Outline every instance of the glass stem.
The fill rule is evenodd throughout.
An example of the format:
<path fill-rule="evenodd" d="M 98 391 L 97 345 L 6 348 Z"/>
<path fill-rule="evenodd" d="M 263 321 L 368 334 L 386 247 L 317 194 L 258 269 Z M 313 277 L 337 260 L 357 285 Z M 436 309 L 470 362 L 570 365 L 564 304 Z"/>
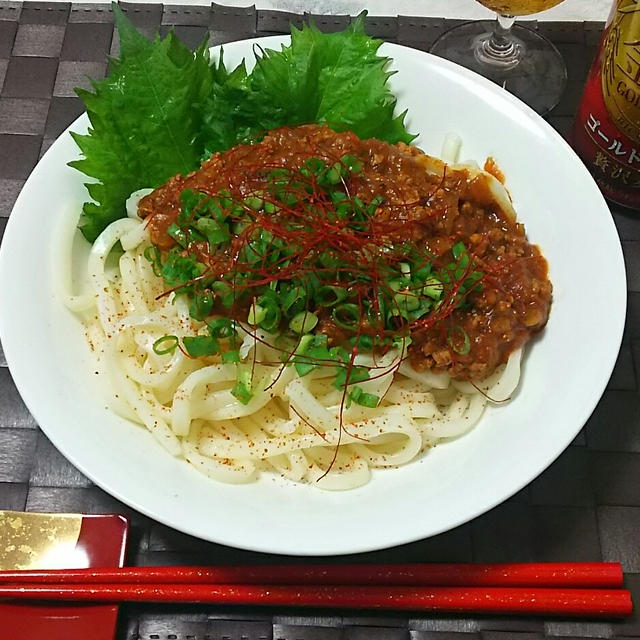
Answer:
<path fill-rule="evenodd" d="M 522 52 L 517 40 L 513 36 L 511 32 L 512 27 L 515 21 L 515 15 L 498 14 L 494 29 L 490 37 L 482 40 L 477 44 L 476 55 L 477 59 L 487 64 L 504 68 L 511 68 L 517 65 L 521 57 Z"/>

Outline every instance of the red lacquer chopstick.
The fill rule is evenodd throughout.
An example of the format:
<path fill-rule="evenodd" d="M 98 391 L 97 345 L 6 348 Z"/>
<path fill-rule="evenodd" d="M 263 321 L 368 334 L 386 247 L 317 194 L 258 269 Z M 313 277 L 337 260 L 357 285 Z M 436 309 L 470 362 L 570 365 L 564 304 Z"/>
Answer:
<path fill-rule="evenodd" d="M 177 602 L 272 606 L 399 610 L 572 616 L 589 617 L 627 617 L 632 611 L 631 595 L 627 590 L 617 589 L 499 588 L 457 587 L 340 586 L 322 585 L 277 585 L 125 584 L 116 585 L 96 584 L 50 584 L 10 585 L 0 585 L 0 597 L 25 599 L 118 602 L 140 601 L 149 602 Z"/>
<path fill-rule="evenodd" d="M 524 563 L 502 564 L 441 563 L 419 564 L 348 564 L 229 566 L 203 567 L 140 567 L 13 571 L 0 572 L 0 584 L 13 582 L 30 583 L 58 583 L 62 584 L 91 583 L 119 584 L 124 583 L 151 584 L 295 584 L 318 585 L 322 584 L 347 585 L 405 585 L 485 587 L 536 587 L 613 588 L 623 585 L 623 572 L 619 563 Z"/>

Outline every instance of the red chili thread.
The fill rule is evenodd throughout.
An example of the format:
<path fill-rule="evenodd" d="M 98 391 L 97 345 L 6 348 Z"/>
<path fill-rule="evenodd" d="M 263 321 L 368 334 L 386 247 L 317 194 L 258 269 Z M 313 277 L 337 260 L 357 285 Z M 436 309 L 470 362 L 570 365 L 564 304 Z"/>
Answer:
<path fill-rule="evenodd" d="M 232 205 L 227 213 L 231 219 L 246 224 L 232 239 L 229 246 L 204 255 L 207 271 L 184 286 L 194 284 L 215 274 L 232 274 L 234 302 L 227 311 L 234 318 L 242 317 L 244 299 L 255 300 L 271 282 L 300 279 L 305 287 L 309 284 L 305 275 L 316 274 L 326 284 L 349 289 L 359 310 L 360 321 L 354 331 L 347 333 L 358 342 L 362 336 L 392 339 L 401 331 L 407 335 L 423 333 L 437 326 L 446 337 L 448 323 L 454 327 L 453 312 L 470 293 L 459 294 L 462 284 L 479 266 L 483 270 L 478 285 L 485 281 L 504 291 L 495 274 L 511 265 L 509 261 L 490 265 L 467 249 L 469 260 L 461 278 L 452 278 L 452 283 L 445 287 L 440 302 L 425 316 L 409 323 L 396 315 L 397 328 L 387 328 L 381 313 L 383 299 L 400 313 L 401 309 L 387 280 L 389 276 L 400 274 L 399 263 L 408 259 L 402 248 L 402 239 L 421 231 L 421 226 L 442 214 L 443 210 L 431 205 L 439 189 L 446 189 L 446 165 L 439 181 L 427 195 L 413 201 L 403 197 L 403 188 L 397 184 L 386 184 L 387 191 L 396 194 L 399 202 L 383 202 L 375 214 L 362 221 L 339 217 L 326 189 L 319 185 L 316 175 L 304 176 L 298 168 L 275 162 L 259 161 L 243 162 L 241 173 L 237 169 L 239 161 L 248 156 L 249 147 L 238 147 L 228 153 L 230 157 L 216 183 L 226 185 Z M 339 435 L 332 462 L 320 479 L 328 474 L 337 458 L 343 427 L 343 414 L 351 381 L 357 347 L 352 347 L 349 362 L 317 362 L 324 365 L 347 368 L 347 381 L 342 391 Z M 438 257 L 412 243 L 412 262 L 418 257 L 420 266 L 433 265 L 434 269 L 445 269 L 443 256 Z M 329 168 L 341 159 L 312 146 L 293 163 L 299 168 L 305 160 L 321 157 Z M 252 243 L 259 229 L 268 232 L 271 238 L 255 263 L 243 259 L 250 249 L 257 253 Z M 339 184 L 351 205 L 364 182 L 360 175 L 351 175 Z M 280 168 L 289 172 L 278 193 L 297 202 L 289 205 L 276 193 L 270 193 L 269 173 Z M 245 204 L 246 198 L 254 196 L 278 208 L 275 214 L 255 211 Z M 318 265 L 317 257 L 328 254 L 337 257 L 341 265 L 335 268 Z M 277 380 L 296 354 L 297 344 L 291 351 L 282 350 L 284 358 Z M 219 190 L 214 185 L 200 189 L 215 198 Z M 372 316 L 366 319 L 364 300 L 371 301 Z M 403 353 L 392 372 L 394 377 L 408 354 Z M 276 240 L 292 251 L 289 255 L 282 255 Z M 274 346 L 260 339 L 254 331 L 254 347 L 260 342 Z M 230 209 L 242 207 L 242 215 L 237 217 Z M 239 274 L 247 275 L 245 283 L 235 282 Z M 457 357 L 452 338 L 450 351 L 453 359 Z M 402 290 L 409 295 L 422 287 Z M 423 217 L 412 216 L 419 208 Z M 255 348 L 252 369 L 257 364 Z M 385 374 L 379 373 L 368 379 L 375 379 Z M 308 294 L 306 312 L 310 311 Z M 180 289 L 176 287 L 161 295 Z"/>

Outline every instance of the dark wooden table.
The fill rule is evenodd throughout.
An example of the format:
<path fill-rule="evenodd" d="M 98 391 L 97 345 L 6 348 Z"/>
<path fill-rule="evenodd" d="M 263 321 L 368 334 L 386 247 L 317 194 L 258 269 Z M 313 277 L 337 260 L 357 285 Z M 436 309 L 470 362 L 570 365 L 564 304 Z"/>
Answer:
<path fill-rule="evenodd" d="M 516 496 L 486 514 L 447 533 L 408 545 L 354 557 L 359 561 L 541 561 L 606 560 L 622 562 L 636 605 L 640 607 L 640 402 L 637 367 L 640 362 L 640 217 L 612 210 L 622 240 L 628 272 L 629 309 L 623 347 L 608 388 L 590 420 L 574 442 L 552 466 Z M 104 77 L 107 54 L 118 54 L 109 5 L 1 2 L 0 13 L 0 234 L 4 230 L 14 202 L 32 167 L 61 131 L 83 111 L 73 87 L 87 86 L 87 76 Z M 415 640 L 535 640 L 543 638 L 640 638 L 640 614 L 622 622 L 528 618 L 441 616 L 374 615 L 364 612 L 343 613 L 192 606 L 122 606 L 118 640 Z M 130 515 L 132 525 L 127 564 L 139 564 L 282 563 L 286 558 L 246 552 L 196 540 L 143 517 L 99 490 L 56 451 L 21 402 L 0 349 L 0 509 L 85 513 L 118 512 Z M 120 3 L 132 20 L 147 34 L 172 27 L 188 44 L 196 45 L 208 31 L 211 44 L 289 31 L 289 21 L 299 22 L 303 16 L 220 6 L 190 7 Z M 597 23 L 530 23 L 554 40 L 566 59 L 570 79 L 565 95 L 548 120 L 564 134 L 568 132 L 603 24 Z M 385 39 L 427 51 L 434 39 L 456 21 L 400 17 L 370 18 L 369 32 Z M 348 18 L 322 16 L 315 19 L 323 30 L 344 27 Z"/>

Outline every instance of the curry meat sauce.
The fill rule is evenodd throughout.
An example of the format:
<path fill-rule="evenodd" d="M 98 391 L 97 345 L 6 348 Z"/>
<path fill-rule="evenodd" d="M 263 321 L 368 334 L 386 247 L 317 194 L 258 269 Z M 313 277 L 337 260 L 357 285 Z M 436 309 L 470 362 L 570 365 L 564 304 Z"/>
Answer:
<path fill-rule="evenodd" d="M 402 221 L 394 238 L 388 240 L 404 243 L 410 240 L 433 256 L 433 263 L 443 265 L 452 260 L 451 248 L 462 240 L 485 276 L 480 290 L 471 292 L 463 308 L 456 309 L 449 318 L 413 335 L 409 353 L 410 362 L 415 369 L 447 372 L 455 378 L 483 380 L 547 323 L 552 297 L 552 287 L 547 274 L 547 264 L 538 247 L 527 242 L 523 225 L 515 221 L 513 214 L 500 206 L 488 185 L 486 174 L 463 168 L 453 168 L 403 143 L 392 145 L 376 140 L 360 140 L 353 132 L 337 133 L 324 126 L 307 125 L 274 129 L 258 144 L 242 145 L 215 155 L 203 163 L 201 169 L 185 177 L 178 175 L 140 201 L 139 214 L 147 218 L 152 242 L 162 249 L 170 249 L 175 242 L 166 232 L 180 211 L 180 195 L 184 188 L 215 195 L 235 181 L 234 187 L 250 194 L 255 188 L 256 169 L 268 167 L 299 168 L 310 156 L 333 162 L 346 154 L 356 155 L 364 167 L 350 186 L 366 203 L 379 193 L 386 201 L 375 214 L 400 217 Z M 460 327 L 468 335 L 470 348 L 466 354 L 452 349 L 450 326 Z M 316 331 L 326 332 L 332 345 L 346 338 L 328 317 L 321 317 Z M 500 172 L 488 162 L 487 169 L 502 180 Z"/>

